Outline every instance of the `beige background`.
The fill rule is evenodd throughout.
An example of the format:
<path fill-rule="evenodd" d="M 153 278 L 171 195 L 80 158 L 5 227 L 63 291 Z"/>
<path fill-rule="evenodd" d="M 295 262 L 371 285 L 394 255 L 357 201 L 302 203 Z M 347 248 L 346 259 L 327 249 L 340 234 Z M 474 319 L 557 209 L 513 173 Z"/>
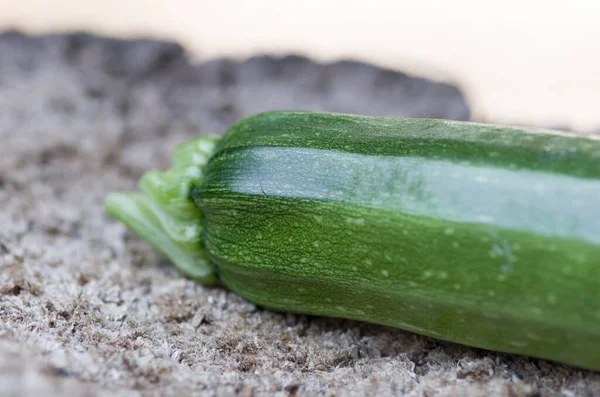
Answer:
<path fill-rule="evenodd" d="M 507 0 L 499 2 L 456 0 L 400 1 L 389 0 L 365 1 L 304 0 L 300 1 L 265 0 L 248 1 L 238 0 L 205 1 L 181 0 L 106 0 L 101 2 L 70 0 L 0 0 L 0 30 L 13 27 L 32 32 L 62 31 L 76 29 L 127 37 L 145 35 L 181 41 L 193 56 L 204 59 L 219 56 L 242 57 L 260 52 L 279 54 L 297 52 L 322 60 L 349 58 L 364 60 L 431 78 L 458 83 L 466 90 L 475 118 L 509 123 L 560 126 L 581 130 L 596 130 L 600 128 L 600 114 L 598 107 L 600 88 L 600 1 L 573 0 L 563 4 L 546 1 Z"/>

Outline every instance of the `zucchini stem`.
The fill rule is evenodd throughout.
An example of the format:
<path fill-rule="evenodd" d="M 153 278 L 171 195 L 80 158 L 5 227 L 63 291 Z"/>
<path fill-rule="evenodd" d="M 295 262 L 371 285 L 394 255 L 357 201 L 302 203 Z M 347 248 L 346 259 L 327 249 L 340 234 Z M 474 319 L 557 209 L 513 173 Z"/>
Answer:
<path fill-rule="evenodd" d="M 201 183 L 203 176 L 203 169 L 213 152 L 220 137 L 212 135 L 206 135 L 177 146 L 172 152 L 173 166 L 167 171 L 149 170 L 143 175 L 138 184 L 143 193 L 110 193 L 105 200 L 105 210 L 140 238 L 148 242 L 158 251 L 170 259 L 181 272 L 187 276 L 208 285 L 216 283 L 216 276 L 211 263 L 201 246 L 202 214 L 194 204 L 190 196 L 190 189 L 193 184 Z"/>

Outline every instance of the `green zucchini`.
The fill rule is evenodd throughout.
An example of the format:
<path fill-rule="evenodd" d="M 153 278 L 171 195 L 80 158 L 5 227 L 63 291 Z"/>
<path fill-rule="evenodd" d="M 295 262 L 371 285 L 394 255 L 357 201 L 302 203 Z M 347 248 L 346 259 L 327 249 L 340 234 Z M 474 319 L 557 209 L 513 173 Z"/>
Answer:
<path fill-rule="evenodd" d="M 548 359 L 596 370 L 600 367 L 600 141 L 596 137 L 553 131 L 427 119 L 394 119 L 323 113 L 289 111 L 258 114 L 238 121 L 221 137 L 203 136 L 175 148 L 173 167 L 167 171 L 149 170 L 139 182 L 143 193 L 113 193 L 106 198 L 107 211 L 170 258 L 183 273 L 208 285 L 219 281 L 251 302 L 275 310 L 354 319 L 401 328 L 413 332 L 476 347 Z"/>

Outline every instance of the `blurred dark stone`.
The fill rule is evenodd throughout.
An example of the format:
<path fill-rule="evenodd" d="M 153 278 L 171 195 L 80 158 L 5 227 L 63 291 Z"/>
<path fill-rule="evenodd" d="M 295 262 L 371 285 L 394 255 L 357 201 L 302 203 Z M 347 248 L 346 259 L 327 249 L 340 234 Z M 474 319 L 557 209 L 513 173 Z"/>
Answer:
<path fill-rule="evenodd" d="M 229 59 L 217 59 L 195 65 L 190 62 L 183 48 L 175 43 L 147 39 L 125 40 L 99 37 L 84 33 L 30 37 L 17 32 L 7 32 L 0 35 L 0 84 L 16 85 L 22 80 L 39 80 L 39 84 L 44 84 L 44 77 L 51 77 L 51 73 L 59 73 L 77 88 L 66 98 L 47 98 L 55 104 L 78 103 L 77 108 L 59 106 L 61 112 L 68 111 L 71 117 L 80 117 L 77 111 L 86 107 L 86 103 L 102 101 L 112 103 L 122 121 L 135 124 L 137 117 L 144 117 L 136 111 L 145 94 L 158 93 L 158 99 L 150 106 L 142 106 L 144 113 L 158 107 L 152 124 L 145 123 L 144 135 L 165 134 L 185 122 L 204 131 L 221 132 L 238 119 L 250 114 L 273 109 L 298 109 L 332 111 L 370 115 L 406 117 L 426 117 L 469 120 L 469 110 L 459 89 L 451 85 L 434 82 L 359 62 L 345 61 L 322 65 L 302 56 L 273 57 L 269 56 L 257 56 L 238 63 Z"/>

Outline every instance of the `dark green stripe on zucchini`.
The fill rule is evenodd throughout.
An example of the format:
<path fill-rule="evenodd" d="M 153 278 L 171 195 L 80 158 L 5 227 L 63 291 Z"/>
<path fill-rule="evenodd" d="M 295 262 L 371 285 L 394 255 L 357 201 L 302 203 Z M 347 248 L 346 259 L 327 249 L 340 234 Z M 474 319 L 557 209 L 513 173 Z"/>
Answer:
<path fill-rule="evenodd" d="M 600 141 L 592 136 L 520 128 L 427 119 L 397 119 L 303 112 L 271 112 L 246 118 L 232 126 L 220 140 L 202 137 L 177 148 L 175 169 L 166 172 L 152 171 L 141 180 L 146 196 L 135 193 L 110 195 L 106 209 L 172 259 L 183 272 L 210 284 L 217 277 L 233 291 L 251 301 L 271 309 L 355 319 L 388 325 L 443 339 L 477 347 L 550 359 L 600 370 L 600 207 Z M 190 257 L 172 254 L 161 242 L 165 235 L 175 236 L 175 246 Z M 185 225 L 198 232 L 186 241 Z M 139 228 L 140 218 L 153 226 Z M 193 157 L 203 147 L 202 158 Z"/>

